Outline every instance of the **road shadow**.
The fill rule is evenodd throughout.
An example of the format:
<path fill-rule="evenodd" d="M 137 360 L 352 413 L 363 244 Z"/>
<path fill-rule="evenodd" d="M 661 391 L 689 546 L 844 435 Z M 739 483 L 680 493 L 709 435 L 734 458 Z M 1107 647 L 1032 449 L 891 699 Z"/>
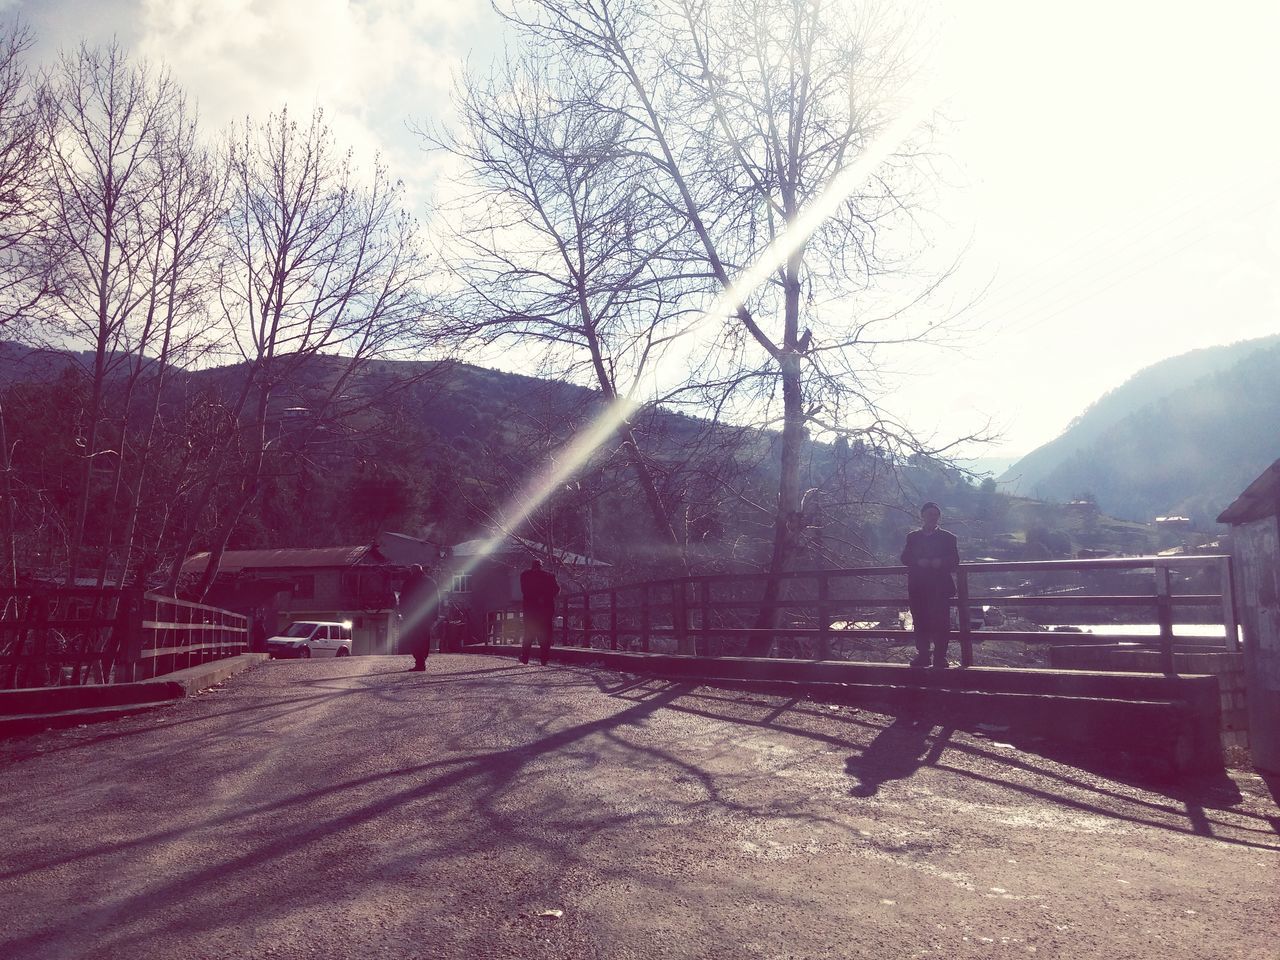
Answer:
<path fill-rule="evenodd" d="M 846 759 L 845 772 L 858 781 L 850 790 L 850 795 L 858 797 L 870 797 L 875 795 L 883 784 L 889 781 L 906 779 L 914 775 L 921 767 L 934 765 L 942 755 L 953 733 L 953 728 L 946 726 L 936 727 L 931 721 L 914 717 L 898 717 L 889 725 L 881 730 L 864 750 Z"/>
<path fill-rule="evenodd" d="M 128 838 L 81 845 L 61 855 L 11 858 L 0 879 L 25 883 L 40 872 L 80 870 L 91 877 L 121 861 L 149 865 L 168 851 L 201 844 L 204 857 L 171 861 L 171 871 L 117 878 L 108 896 L 84 903 L 54 931 L 7 933 L 0 955 L 73 956 L 89 935 L 115 956 L 128 956 L 167 936 L 202 937 L 326 909 L 328 896 L 344 891 L 324 881 L 325 858 L 302 857 L 300 851 L 326 851 L 329 863 L 344 864 L 349 842 L 352 856 L 369 858 L 352 898 L 375 886 L 411 883 L 444 863 L 476 863 L 518 852 L 545 865 L 538 894 L 553 897 L 576 876 L 611 878 L 623 870 L 639 902 L 664 891 L 642 888 L 646 874 L 620 857 L 618 864 L 599 863 L 593 839 L 624 840 L 626 830 L 662 831 L 675 821 L 782 818 L 826 827 L 862 844 L 846 811 L 826 809 L 821 799 L 797 790 L 794 800 L 759 802 L 742 792 L 743 767 L 728 763 L 739 741 L 819 748 L 807 754 L 850 780 L 846 792 L 870 809 L 891 800 L 896 786 L 926 773 L 958 796 L 979 787 L 1043 801 L 1060 808 L 1259 850 L 1280 851 L 1275 823 L 1212 797 L 1199 804 L 1132 787 L 955 729 L 943 718 L 888 714 L 772 694 L 620 675 L 593 668 L 488 668 L 438 663 L 426 676 L 379 672 L 344 678 L 299 676 L 276 692 L 267 686 L 249 703 L 180 719 L 182 724 L 202 723 L 189 750 L 218 751 L 219 763 L 261 761 L 275 747 L 286 759 L 295 746 L 272 723 L 306 711 L 326 711 L 326 731 L 336 744 L 371 735 L 355 721 L 376 706 L 385 708 L 377 743 L 422 743 L 422 749 L 379 763 L 378 745 L 276 778 L 279 794 L 234 796 L 234 802 L 158 813 Z M 689 730 L 676 717 L 712 719 L 726 748 L 702 754 L 666 731 Z M 392 821 L 424 824 L 411 843 L 387 844 L 382 831 Z M 148 750 L 173 750 L 176 724 L 152 725 Z M 423 912 L 442 909 L 434 887 L 421 893 Z M 657 782 L 670 785 L 661 805 L 645 801 Z M 595 716 L 575 716 L 565 708 L 583 698 Z M 251 880 L 265 874 L 273 879 L 268 897 Z M 452 944 L 438 954 L 473 955 Z"/>
<path fill-rule="evenodd" d="M 908 779 L 927 767 L 970 781 L 1041 799 L 1073 810 L 1177 833 L 1199 835 L 1224 843 L 1280 852 L 1280 819 L 1240 809 L 1245 799 L 1235 782 L 1224 774 L 1177 783 L 1146 779 L 1131 769 L 1112 770 L 1086 755 L 1051 756 L 1033 751 L 1000 731 L 998 741 L 971 721 L 910 711 L 893 712 L 797 699 L 785 711 L 777 712 L 778 693 L 719 683 L 702 685 L 666 708 L 730 722 L 767 728 L 855 751 L 846 759 L 845 771 L 857 781 L 849 791 L 853 796 L 873 797 L 887 781 Z M 846 735 L 833 736 L 813 727 L 812 721 L 819 718 L 849 728 Z M 744 704 L 754 704 L 760 713 L 751 719 L 743 715 Z M 629 684 L 623 698 L 645 689 L 644 684 Z M 982 768 L 993 764 L 1002 771 L 998 776 Z M 1224 813 L 1243 822 L 1233 823 L 1223 820 Z"/>

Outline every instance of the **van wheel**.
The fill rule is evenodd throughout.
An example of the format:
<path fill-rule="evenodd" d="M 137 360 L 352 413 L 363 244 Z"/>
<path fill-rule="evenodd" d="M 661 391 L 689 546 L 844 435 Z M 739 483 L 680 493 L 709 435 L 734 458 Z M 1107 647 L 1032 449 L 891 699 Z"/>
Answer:
<path fill-rule="evenodd" d="M 312 654 L 309 647 L 303 646 L 299 653 L 300 658 L 307 659 L 311 658 Z"/>
<path fill-rule="evenodd" d="M 349 655 L 349 651 L 344 647 L 340 647 L 337 651 L 335 655 L 337 657 L 345 657 Z"/>

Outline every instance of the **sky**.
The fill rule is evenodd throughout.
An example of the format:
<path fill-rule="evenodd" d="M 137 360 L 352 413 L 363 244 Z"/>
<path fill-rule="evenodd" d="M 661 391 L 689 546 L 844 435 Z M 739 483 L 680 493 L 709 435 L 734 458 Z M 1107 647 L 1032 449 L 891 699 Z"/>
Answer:
<path fill-rule="evenodd" d="M 920 432 L 944 440 L 992 426 L 1000 442 L 971 450 L 973 455 L 1014 458 L 1055 437 L 1092 402 L 1147 365 L 1190 350 L 1280 332 L 1280 134 L 1275 117 L 1280 99 L 1280 5 L 1271 0 L 1079 0 L 1071 4 L 999 0 L 902 0 L 937 24 L 941 40 L 928 68 L 945 122 L 938 146 L 949 159 L 947 184 L 938 195 L 935 259 L 965 250 L 950 286 L 955 303 L 979 297 L 968 316 L 971 331 L 958 346 L 924 348 L 901 365 L 885 404 Z M 465 63 L 484 64 L 501 43 L 497 21 L 484 0 L 0 0 L 0 15 L 19 15 L 36 30 L 40 58 L 85 39 L 96 44 L 114 37 L 150 61 L 165 61 L 213 128 L 289 104 L 296 111 L 322 105 L 340 137 L 368 156 L 377 150 L 423 206 L 441 160 L 424 152 L 411 128 L 416 122 L 449 122 L 451 84 Z"/>

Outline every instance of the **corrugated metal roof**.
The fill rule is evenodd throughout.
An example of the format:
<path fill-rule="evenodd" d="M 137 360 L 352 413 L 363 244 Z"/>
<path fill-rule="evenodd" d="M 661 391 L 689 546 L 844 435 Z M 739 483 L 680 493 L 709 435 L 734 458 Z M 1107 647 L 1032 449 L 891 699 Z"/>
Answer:
<path fill-rule="evenodd" d="M 1280 510 L 1280 460 L 1277 460 L 1244 490 L 1217 518 L 1217 522 L 1227 524 L 1238 524 L 1276 515 Z"/>
<path fill-rule="evenodd" d="M 371 544 L 355 546 L 312 548 L 294 548 L 259 550 L 233 550 L 224 552 L 219 565 L 219 572 L 234 573 L 247 569 L 268 569 L 348 567 L 367 559 L 381 559 L 375 552 L 372 558 L 367 557 L 374 548 Z M 186 574 L 197 574 L 205 572 L 211 554 L 207 551 L 192 555 L 183 563 L 181 573 Z"/>

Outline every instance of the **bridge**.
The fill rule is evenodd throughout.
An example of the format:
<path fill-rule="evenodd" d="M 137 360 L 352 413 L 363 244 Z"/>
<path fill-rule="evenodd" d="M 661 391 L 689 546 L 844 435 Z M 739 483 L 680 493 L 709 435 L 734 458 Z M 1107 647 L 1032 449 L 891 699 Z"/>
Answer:
<path fill-rule="evenodd" d="M 3 852 L 0 856 L 0 958 L 377 958 L 878 957 L 1271 958 L 1280 908 L 1280 817 L 1264 781 L 1244 773 L 1160 788 L 1072 757 L 1018 748 L 999 732 L 949 725 L 944 718 L 888 712 L 734 685 L 620 673 L 584 662 L 521 667 L 508 656 L 433 654 L 426 673 L 406 673 L 407 657 L 265 662 L 204 693 L 119 720 L 0 740 Z"/>

